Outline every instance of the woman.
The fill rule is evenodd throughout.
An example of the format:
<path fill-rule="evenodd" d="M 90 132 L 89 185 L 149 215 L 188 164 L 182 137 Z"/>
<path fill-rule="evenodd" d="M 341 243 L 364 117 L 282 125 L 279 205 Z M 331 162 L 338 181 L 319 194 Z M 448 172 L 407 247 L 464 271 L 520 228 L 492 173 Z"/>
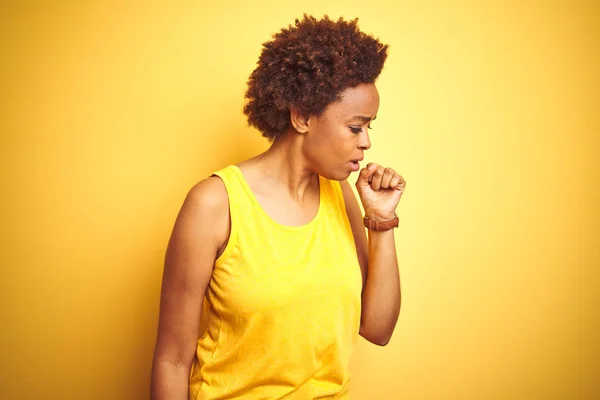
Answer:
<path fill-rule="evenodd" d="M 250 123 L 273 143 L 265 153 L 219 171 L 191 189 L 179 213 L 167 251 L 162 288 L 159 328 L 153 366 L 152 393 L 154 399 L 301 399 L 348 398 L 348 363 L 359 334 L 376 345 L 387 345 L 396 324 L 400 306 L 400 285 L 393 230 L 399 224 L 395 212 L 406 183 L 394 170 L 371 164 L 361 170 L 356 185 L 365 213 L 364 219 L 347 180 L 351 172 L 359 170 L 364 151 L 371 147 L 368 130 L 377 113 L 380 101 L 374 84 L 387 57 L 387 46 L 358 30 L 357 22 L 306 17 L 275 35 L 264 47 L 257 66 L 249 80 L 244 111 Z M 206 296 L 208 327 L 201 339 L 197 339 L 201 309 Z"/>

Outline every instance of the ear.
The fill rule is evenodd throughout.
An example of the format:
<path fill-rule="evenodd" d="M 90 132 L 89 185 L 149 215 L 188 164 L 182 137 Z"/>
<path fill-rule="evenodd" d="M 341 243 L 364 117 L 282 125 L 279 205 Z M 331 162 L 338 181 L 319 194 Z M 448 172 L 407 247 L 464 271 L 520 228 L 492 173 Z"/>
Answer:
<path fill-rule="evenodd" d="M 293 127 L 297 132 L 302 133 L 307 133 L 309 126 L 309 116 L 302 114 L 299 110 L 295 108 L 290 108 L 290 121 Z"/>

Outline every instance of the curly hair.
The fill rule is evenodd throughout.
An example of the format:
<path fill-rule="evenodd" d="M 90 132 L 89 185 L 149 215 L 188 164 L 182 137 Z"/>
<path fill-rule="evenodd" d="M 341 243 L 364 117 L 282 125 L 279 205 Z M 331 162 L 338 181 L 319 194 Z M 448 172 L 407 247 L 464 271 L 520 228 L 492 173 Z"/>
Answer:
<path fill-rule="evenodd" d="M 336 22 L 325 16 L 320 20 L 305 14 L 302 20 L 295 19 L 295 26 L 290 25 L 274 35 L 272 40 L 264 43 L 256 68 L 249 77 L 244 110 L 249 125 L 255 127 L 270 141 L 276 140 L 290 125 L 290 109 L 295 108 L 303 115 L 320 115 L 329 104 L 340 99 L 341 92 L 347 88 L 356 86 L 362 83 L 373 83 L 379 75 L 386 59 L 388 46 L 383 44 L 377 39 L 360 31 L 357 26 L 358 18 L 347 22 L 342 17 Z"/>

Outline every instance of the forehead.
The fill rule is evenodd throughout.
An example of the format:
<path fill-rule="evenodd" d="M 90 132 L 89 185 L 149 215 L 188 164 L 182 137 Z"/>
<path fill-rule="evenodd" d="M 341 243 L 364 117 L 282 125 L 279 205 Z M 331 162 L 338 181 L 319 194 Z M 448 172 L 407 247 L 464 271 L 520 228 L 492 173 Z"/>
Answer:
<path fill-rule="evenodd" d="M 355 87 L 348 88 L 343 91 L 341 95 L 341 99 L 331 104 L 327 107 L 326 112 L 329 116 L 337 119 L 342 118 L 347 119 L 358 115 L 370 117 L 371 119 L 375 117 L 377 113 L 379 105 L 379 95 L 375 85 L 372 83 L 367 84 L 361 84 Z"/>

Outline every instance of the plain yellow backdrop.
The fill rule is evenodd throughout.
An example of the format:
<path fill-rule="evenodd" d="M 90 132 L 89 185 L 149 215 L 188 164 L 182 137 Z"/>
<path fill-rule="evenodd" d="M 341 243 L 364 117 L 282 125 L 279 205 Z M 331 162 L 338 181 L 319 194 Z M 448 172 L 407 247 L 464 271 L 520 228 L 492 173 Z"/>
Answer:
<path fill-rule="evenodd" d="M 60 1 L 3 1 L 0 10 L 1 156 L 0 399 L 148 399 L 151 356 L 155 338 L 163 257 L 172 225 L 188 189 L 213 171 L 267 149 L 267 142 L 246 125 L 241 111 L 246 80 L 255 65 L 262 43 L 302 14 L 359 17 L 361 28 L 390 44 L 388 61 L 378 83 L 382 103 L 371 133 L 373 145 L 367 158 L 398 170 L 409 182 L 398 211 L 402 223 L 396 234 L 404 297 L 401 316 L 391 344 L 381 349 L 361 340 L 351 366 L 353 399 L 600 399 L 600 211 L 600 101 L 600 5 L 593 1 L 316 1 L 230 1 L 96 2 Z"/>

